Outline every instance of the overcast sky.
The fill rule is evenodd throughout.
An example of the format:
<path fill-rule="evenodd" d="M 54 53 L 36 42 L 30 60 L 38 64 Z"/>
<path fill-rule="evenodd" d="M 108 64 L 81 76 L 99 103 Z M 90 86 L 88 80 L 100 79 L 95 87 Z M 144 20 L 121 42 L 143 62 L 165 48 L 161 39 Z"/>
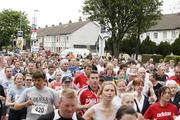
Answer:
<path fill-rule="evenodd" d="M 36 12 L 38 26 L 43 27 L 46 25 L 51 26 L 52 24 L 57 25 L 61 22 L 64 24 L 64 23 L 68 23 L 70 19 L 74 22 L 78 21 L 79 17 L 82 16 L 81 10 L 84 0 L 0 0 L 0 11 L 4 9 L 9 9 L 25 11 L 26 14 L 28 14 L 28 18 L 31 23 L 34 15 L 34 10 L 39 10 L 39 12 Z M 180 0 L 163 0 L 164 2 L 162 9 L 163 9 L 163 13 L 165 13 L 180 12 Z M 179 2 L 179 6 L 178 4 Z"/>

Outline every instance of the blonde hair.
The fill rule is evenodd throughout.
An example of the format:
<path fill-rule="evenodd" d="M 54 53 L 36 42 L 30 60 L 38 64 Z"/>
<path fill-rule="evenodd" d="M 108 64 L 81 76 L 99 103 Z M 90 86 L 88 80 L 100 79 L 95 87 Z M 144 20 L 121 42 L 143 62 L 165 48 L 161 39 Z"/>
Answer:
<path fill-rule="evenodd" d="M 111 69 L 113 70 L 114 66 L 112 63 L 107 63 L 105 70 L 106 68 L 106 70 Z"/>
<path fill-rule="evenodd" d="M 125 80 L 124 79 L 120 79 L 116 81 L 116 85 L 117 85 L 122 82 L 125 83 L 126 87 L 127 85 L 127 84 Z"/>
<path fill-rule="evenodd" d="M 77 99 L 77 95 L 75 91 L 73 89 L 67 88 L 66 90 L 65 88 L 59 96 L 60 98 L 60 100 L 61 102 L 63 98 L 73 99 Z"/>
<path fill-rule="evenodd" d="M 124 105 L 125 101 L 130 100 L 134 101 L 135 97 L 135 93 L 131 92 L 126 92 L 128 93 L 123 93 L 121 96 L 122 105 Z"/>
<path fill-rule="evenodd" d="M 115 95 L 117 95 L 117 91 L 115 83 L 111 81 L 106 81 L 105 83 L 104 81 L 100 89 L 99 95 L 102 95 L 103 89 L 104 91 L 104 87 L 107 85 L 112 85 L 113 86 L 115 91 Z"/>

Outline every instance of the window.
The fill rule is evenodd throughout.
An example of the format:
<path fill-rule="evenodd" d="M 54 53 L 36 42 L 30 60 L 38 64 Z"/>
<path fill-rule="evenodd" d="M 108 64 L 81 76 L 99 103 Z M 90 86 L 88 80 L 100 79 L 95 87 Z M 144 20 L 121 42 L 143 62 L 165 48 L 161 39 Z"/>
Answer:
<path fill-rule="evenodd" d="M 163 33 L 163 38 L 167 38 L 167 32 L 165 30 Z"/>
<path fill-rule="evenodd" d="M 154 33 L 154 39 L 158 39 L 158 33 Z"/>
<path fill-rule="evenodd" d="M 149 35 L 150 37 L 150 33 L 146 33 L 147 38 Z"/>
<path fill-rule="evenodd" d="M 172 31 L 172 38 L 175 38 L 176 36 L 176 35 L 175 31 Z"/>

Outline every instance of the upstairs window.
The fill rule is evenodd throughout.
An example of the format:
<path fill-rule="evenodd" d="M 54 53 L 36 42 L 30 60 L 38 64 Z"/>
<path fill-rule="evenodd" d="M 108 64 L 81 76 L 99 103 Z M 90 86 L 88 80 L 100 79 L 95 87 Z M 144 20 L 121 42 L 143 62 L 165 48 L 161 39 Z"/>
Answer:
<path fill-rule="evenodd" d="M 158 33 L 154 33 L 154 39 L 158 39 Z"/>
<path fill-rule="evenodd" d="M 163 38 L 167 38 L 167 32 L 165 30 L 163 33 Z"/>

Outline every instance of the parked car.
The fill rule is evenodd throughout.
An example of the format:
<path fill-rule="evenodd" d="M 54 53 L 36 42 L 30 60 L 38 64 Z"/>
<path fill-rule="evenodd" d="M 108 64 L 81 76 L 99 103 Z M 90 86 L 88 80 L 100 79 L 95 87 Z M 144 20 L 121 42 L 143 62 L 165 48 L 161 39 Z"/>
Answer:
<path fill-rule="evenodd" d="M 65 58 L 69 53 L 73 53 L 73 54 L 76 58 L 77 55 L 81 55 L 83 58 L 87 57 L 88 54 L 89 56 L 90 51 L 88 49 L 84 48 L 71 48 L 63 50 L 60 54 L 61 57 Z"/>

